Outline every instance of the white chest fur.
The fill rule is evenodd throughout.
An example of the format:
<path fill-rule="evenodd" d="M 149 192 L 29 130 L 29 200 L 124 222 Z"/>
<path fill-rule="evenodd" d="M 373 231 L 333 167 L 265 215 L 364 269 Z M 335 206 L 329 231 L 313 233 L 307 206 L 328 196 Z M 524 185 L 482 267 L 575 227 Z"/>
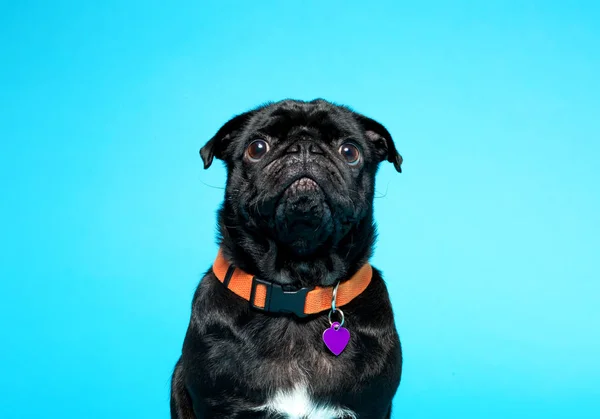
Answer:
<path fill-rule="evenodd" d="M 280 414 L 285 416 L 289 419 L 336 419 L 341 417 L 356 418 L 356 414 L 350 410 L 336 406 L 320 404 L 314 401 L 309 393 L 307 386 L 303 385 L 297 385 L 293 390 L 279 390 L 270 398 L 266 404 L 257 408 L 257 410 L 262 410 Z"/>

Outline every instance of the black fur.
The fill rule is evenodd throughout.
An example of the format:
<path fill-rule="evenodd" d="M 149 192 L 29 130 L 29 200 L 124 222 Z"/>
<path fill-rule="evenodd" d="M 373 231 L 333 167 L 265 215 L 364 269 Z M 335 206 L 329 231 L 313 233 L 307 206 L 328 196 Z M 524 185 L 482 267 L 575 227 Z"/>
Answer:
<path fill-rule="evenodd" d="M 223 160 L 228 170 L 225 199 L 218 215 L 220 244 L 226 257 L 244 271 L 268 280 L 291 286 L 329 286 L 349 278 L 370 258 L 376 237 L 372 208 L 375 177 L 380 162 L 389 160 L 400 173 L 402 160 L 388 131 L 374 120 L 323 100 L 307 102 L 288 100 L 263 106 L 235 117 L 225 124 L 200 152 L 205 168 L 209 168 L 215 158 Z M 251 309 L 248 303 L 225 288 L 209 269 L 194 295 L 191 318 L 182 352 L 172 378 L 171 418 L 274 418 L 252 408 L 264 404 L 274 391 L 291 388 L 303 376 L 315 401 L 339 406 L 355 411 L 359 418 L 390 418 L 392 400 L 400 381 L 402 362 L 401 348 L 386 287 L 378 270 L 374 268 L 372 282 L 362 294 L 343 307 L 351 340 L 344 352 L 336 358 L 326 349 L 321 337 L 328 325 L 327 311 L 301 319 L 288 315 L 270 315 Z M 245 150 L 256 139 L 265 140 L 271 148 L 258 162 L 250 160 Z M 362 153 L 358 164 L 349 165 L 339 153 L 340 145 L 354 143 Z"/>

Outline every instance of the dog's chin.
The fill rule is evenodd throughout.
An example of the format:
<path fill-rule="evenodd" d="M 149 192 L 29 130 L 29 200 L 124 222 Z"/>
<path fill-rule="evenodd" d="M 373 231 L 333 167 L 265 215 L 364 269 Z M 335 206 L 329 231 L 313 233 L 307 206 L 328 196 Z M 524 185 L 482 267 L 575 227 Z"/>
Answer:
<path fill-rule="evenodd" d="M 334 220 L 324 192 L 314 180 L 305 177 L 294 182 L 284 191 L 275 209 L 275 223 L 277 240 L 291 251 L 300 256 L 310 255 L 322 247 L 334 232 Z"/>

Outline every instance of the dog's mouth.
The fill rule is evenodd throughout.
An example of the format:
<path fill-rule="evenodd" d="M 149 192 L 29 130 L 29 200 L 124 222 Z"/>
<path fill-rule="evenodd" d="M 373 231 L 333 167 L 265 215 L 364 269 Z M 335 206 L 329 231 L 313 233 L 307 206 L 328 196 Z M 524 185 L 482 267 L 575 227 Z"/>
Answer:
<path fill-rule="evenodd" d="M 296 180 L 287 188 L 285 193 L 294 194 L 310 193 L 320 191 L 320 187 L 316 181 L 306 176 Z"/>
<path fill-rule="evenodd" d="M 324 206 L 329 207 L 330 203 L 326 192 L 315 179 L 306 175 L 303 175 L 295 179 L 291 179 L 288 185 L 283 190 L 276 205 L 277 207 L 284 206 L 289 211 L 303 218 L 307 216 L 312 219 L 311 215 L 317 215 L 314 211 L 320 212 L 319 209 Z"/>
<path fill-rule="evenodd" d="M 285 189 L 276 207 L 275 218 L 277 234 L 282 243 L 286 244 L 295 251 L 299 253 L 310 253 L 323 243 L 331 234 L 333 230 L 333 224 L 332 213 L 325 194 L 323 190 L 315 180 L 306 176 L 304 176 L 291 182 L 289 186 Z"/>
<path fill-rule="evenodd" d="M 287 202 L 303 202 L 310 201 L 315 203 L 318 201 L 324 202 L 325 204 L 330 205 L 328 194 L 315 178 L 307 174 L 300 174 L 287 180 L 284 184 L 279 186 L 279 191 L 278 196 L 275 202 L 275 208 Z"/>

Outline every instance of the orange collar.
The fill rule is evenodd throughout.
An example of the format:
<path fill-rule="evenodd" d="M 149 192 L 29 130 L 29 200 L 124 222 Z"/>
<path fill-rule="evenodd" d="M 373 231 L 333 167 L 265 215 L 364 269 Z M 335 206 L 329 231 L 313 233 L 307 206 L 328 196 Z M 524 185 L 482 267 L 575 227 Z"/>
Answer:
<path fill-rule="evenodd" d="M 226 260 L 220 248 L 213 266 L 213 273 L 226 287 L 237 295 L 250 302 L 251 306 L 260 310 L 268 312 L 291 313 L 301 317 L 331 309 L 332 305 L 333 287 L 321 287 L 303 288 L 292 291 L 285 291 L 281 285 L 260 279 L 237 268 Z M 360 268 L 350 279 L 339 284 L 336 299 L 336 306 L 339 307 L 349 303 L 366 289 L 372 279 L 372 266 L 368 263 Z"/>

